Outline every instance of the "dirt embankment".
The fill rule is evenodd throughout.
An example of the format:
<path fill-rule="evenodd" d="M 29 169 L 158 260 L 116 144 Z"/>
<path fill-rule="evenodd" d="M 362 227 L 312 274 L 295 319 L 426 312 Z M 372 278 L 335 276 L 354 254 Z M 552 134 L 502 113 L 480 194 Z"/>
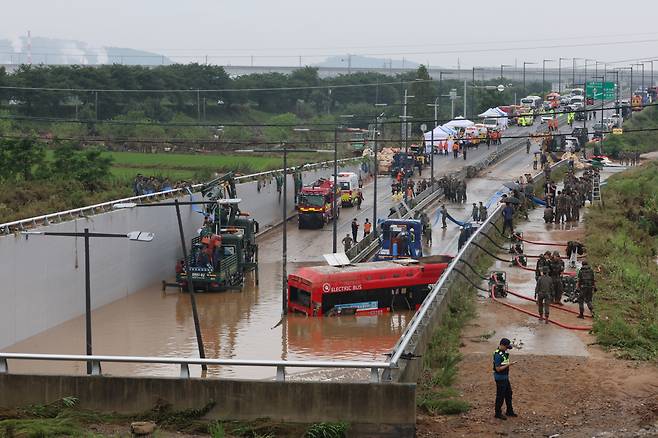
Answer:
<path fill-rule="evenodd" d="M 471 406 L 471 411 L 458 415 L 428 415 L 419 410 L 417 428 L 419 437 L 491 437 L 500 436 L 523 437 L 658 437 L 658 368 L 652 363 L 621 360 L 597 346 L 595 337 L 586 331 L 567 330 L 552 324 L 540 324 L 536 318 L 493 302 L 482 292 L 476 303 L 477 317 L 462 333 L 460 352 L 464 355 L 453 387 Z M 494 418 L 495 386 L 492 375 L 491 356 L 502 336 L 512 339 L 517 347 L 511 351 L 511 359 L 519 362 L 510 371 L 515 410 L 519 416 L 502 421 Z M 518 224 L 525 238 L 534 241 L 564 242 L 583 239 L 583 223 L 543 224 L 540 208 L 530 213 L 530 221 Z M 497 262 L 490 270 L 505 270 L 508 274 L 509 288 L 532 298 L 534 291 L 534 273 Z M 578 320 L 576 315 L 551 309 L 551 319 L 575 326 L 591 326 L 592 319 Z M 509 296 L 503 300 L 532 312 L 538 312 L 534 303 Z M 558 249 L 564 254 L 564 248 L 540 246 L 526 244 L 525 254 L 533 254 Z M 567 303 L 565 308 L 577 311 L 577 304 Z M 531 258 L 528 266 L 533 268 L 536 260 Z M 510 256 L 500 253 L 502 259 Z"/>

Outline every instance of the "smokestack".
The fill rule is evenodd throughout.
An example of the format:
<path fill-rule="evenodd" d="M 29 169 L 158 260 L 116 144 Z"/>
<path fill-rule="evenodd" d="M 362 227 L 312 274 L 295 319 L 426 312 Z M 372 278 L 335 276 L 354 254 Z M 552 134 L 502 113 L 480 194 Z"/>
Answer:
<path fill-rule="evenodd" d="M 31 32 L 32 31 L 28 30 L 27 37 L 27 48 L 28 54 L 27 63 L 28 65 L 32 65 L 32 51 L 31 36 Z"/>

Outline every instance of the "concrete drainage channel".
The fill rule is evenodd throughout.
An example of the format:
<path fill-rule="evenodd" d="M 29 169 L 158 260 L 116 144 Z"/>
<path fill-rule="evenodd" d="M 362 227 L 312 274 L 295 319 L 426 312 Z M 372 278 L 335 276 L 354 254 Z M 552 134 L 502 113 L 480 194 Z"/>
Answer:
<path fill-rule="evenodd" d="M 277 366 L 279 381 L 258 381 L 184 378 L 162 378 L 95 376 L 59 376 L 10 374 L 9 365 L 20 357 L 0 354 L 0 377 L 0 406 L 19 406 L 48 403 L 67 396 L 76 396 L 80 401 L 81 407 L 100 411 L 139 412 L 154 406 L 159 399 L 167 400 L 174 409 L 198 408 L 213 400 L 216 404 L 208 414 L 208 418 L 246 420 L 267 417 L 274 421 L 308 423 L 328 421 L 343 421 L 351 424 L 350 432 L 357 436 L 411 437 L 415 435 L 416 407 L 416 382 L 420 361 L 409 361 L 405 359 L 409 353 L 422 354 L 428 340 L 446 308 L 450 297 L 450 287 L 457 281 L 452 268 L 458 258 L 473 258 L 476 252 L 470 242 L 480 240 L 477 230 L 441 278 L 392 351 L 390 360 L 386 363 L 360 362 L 355 368 L 372 369 L 370 383 L 338 382 L 307 382 L 285 381 L 285 365 L 262 363 L 257 366 Z M 398 207 L 403 216 L 409 217 L 426 207 L 442 195 L 441 190 L 427 190 L 419 195 L 409 210 L 403 205 Z M 515 141 L 474 165 L 478 171 L 497 162 L 522 145 L 520 141 Z M 500 209 L 498 207 L 480 229 L 489 230 L 492 222 L 500 219 Z M 462 179 L 469 173 L 466 168 L 452 175 Z M 378 244 L 374 236 L 369 245 Z M 371 249 L 364 247 L 357 255 Z M 340 366 L 340 362 L 333 362 L 332 367 Z"/>

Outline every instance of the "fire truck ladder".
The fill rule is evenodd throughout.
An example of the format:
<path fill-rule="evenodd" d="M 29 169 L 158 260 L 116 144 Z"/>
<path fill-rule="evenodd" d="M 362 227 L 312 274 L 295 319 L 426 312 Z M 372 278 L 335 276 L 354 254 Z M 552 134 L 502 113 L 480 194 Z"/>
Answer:
<path fill-rule="evenodd" d="M 601 193 L 601 189 L 600 176 L 597 172 L 593 177 L 592 186 L 592 203 L 597 202 L 602 202 Z"/>

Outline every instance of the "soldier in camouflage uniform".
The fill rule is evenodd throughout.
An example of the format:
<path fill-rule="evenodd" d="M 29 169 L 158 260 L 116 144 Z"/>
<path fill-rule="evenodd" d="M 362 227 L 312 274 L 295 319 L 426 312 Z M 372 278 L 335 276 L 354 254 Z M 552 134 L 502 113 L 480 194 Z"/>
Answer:
<path fill-rule="evenodd" d="M 586 260 L 583 260 L 581 268 L 578 273 L 578 281 L 577 286 L 579 293 L 578 298 L 579 310 L 579 314 L 578 318 L 584 319 L 584 305 L 586 303 L 593 317 L 594 313 L 592 301 L 595 284 L 594 272 Z"/>
<path fill-rule="evenodd" d="M 564 263 L 561 258 L 558 251 L 554 251 L 549 263 L 549 269 L 550 275 L 553 281 L 553 300 L 555 304 L 562 304 L 561 300 L 562 296 L 562 287 L 561 276 L 564 271 Z"/>
<path fill-rule="evenodd" d="M 548 274 L 548 268 L 543 267 L 540 276 L 537 280 L 535 291 L 535 297 L 537 301 L 539 317 L 540 321 L 543 320 L 548 324 L 552 294 L 553 288 L 554 290 L 553 279 Z"/>

